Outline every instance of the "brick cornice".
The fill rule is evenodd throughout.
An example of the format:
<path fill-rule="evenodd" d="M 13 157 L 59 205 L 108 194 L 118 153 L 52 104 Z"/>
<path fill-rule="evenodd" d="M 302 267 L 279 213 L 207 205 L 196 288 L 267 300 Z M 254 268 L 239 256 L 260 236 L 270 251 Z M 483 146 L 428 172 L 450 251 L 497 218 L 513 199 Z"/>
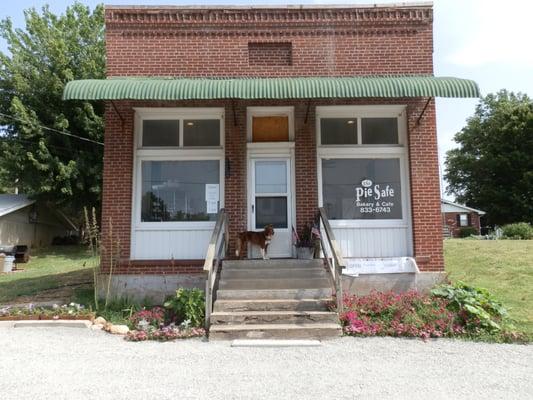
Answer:
<path fill-rule="evenodd" d="M 209 33 L 205 30 L 231 30 L 235 33 L 248 29 L 299 29 L 323 27 L 325 31 L 338 29 L 357 28 L 358 30 L 368 28 L 413 28 L 418 25 L 427 25 L 432 23 L 433 15 L 432 6 L 416 6 L 412 7 L 334 8 L 274 8 L 266 9 L 244 8 L 198 8 L 116 8 L 110 7 L 106 8 L 106 28 L 138 29 L 169 28 L 176 30 L 190 30 L 198 32 Z"/>

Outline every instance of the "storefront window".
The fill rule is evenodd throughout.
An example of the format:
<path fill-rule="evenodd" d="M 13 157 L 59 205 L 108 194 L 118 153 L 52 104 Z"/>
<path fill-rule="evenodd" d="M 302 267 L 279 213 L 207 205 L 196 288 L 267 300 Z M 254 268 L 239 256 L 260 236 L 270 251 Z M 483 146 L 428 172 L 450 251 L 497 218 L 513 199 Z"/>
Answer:
<path fill-rule="evenodd" d="M 199 161 L 142 161 L 142 183 L 141 222 L 195 221 L 214 221 L 219 208 L 220 192 L 219 186 L 220 174 L 220 160 L 203 160 Z"/>
<path fill-rule="evenodd" d="M 355 158 L 351 159 L 322 159 L 322 181 L 323 203 L 329 218 L 333 220 L 341 219 L 345 220 L 354 219 L 370 220 L 385 219 L 402 219 L 402 206 L 400 158 Z"/>
<path fill-rule="evenodd" d="M 398 118 L 363 118 L 361 122 L 362 126 L 362 144 L 398 144 Z"/>
<path fill-rule="evenodd" d="M 179 120 L 143 120 L 142 139 L 142 147 L 179 147 Z"/>
<path fill-rule="evenodd" d="M 194 146 L 220 146 L 220 120 L 216 119 L 199 119 L 197 120 L 184 120 L 183 123 L 184 147 Z"/>
<path fill-rule="evenodd" d="M 321 138 L 321 143 L 324 145 L 337 145 L 356 144 L 358 143 L 357 136 L 357 118 L 323 118 L 320 120 Z"/>

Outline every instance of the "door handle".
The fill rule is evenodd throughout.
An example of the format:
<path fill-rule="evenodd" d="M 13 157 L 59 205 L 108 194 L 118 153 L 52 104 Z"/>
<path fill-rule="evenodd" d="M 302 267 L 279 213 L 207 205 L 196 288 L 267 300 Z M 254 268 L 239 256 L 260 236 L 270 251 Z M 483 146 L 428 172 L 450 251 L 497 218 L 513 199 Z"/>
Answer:
<path fill-rule="evenodd" d="M 252 203 L 251 208 L 252 213 L 254 213 L 254 203 L 253 205 Z"/>

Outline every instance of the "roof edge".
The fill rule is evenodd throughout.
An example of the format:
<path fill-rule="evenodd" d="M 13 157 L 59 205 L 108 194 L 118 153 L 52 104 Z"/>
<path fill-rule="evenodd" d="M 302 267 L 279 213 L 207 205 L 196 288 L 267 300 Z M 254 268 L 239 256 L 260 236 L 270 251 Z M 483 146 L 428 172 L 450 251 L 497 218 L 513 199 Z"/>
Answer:
<path fill-rule="evenodd" d="M 0 217 L 7 215 L 24 208 L 34 204 L 37 201 L 28 199 L 22 203 L 16 205 L 16 206 L 9 208 L 1 210 L 0 211 Z"/>
<path fill-rule="evenodd" d="M 460 208 L 464 208 L 463 209 L 475 212 L 481 215 L 485 215 L 486 213 L 486 212 L 460 204 L 449 201 L 450 200 L 441 199 L 441 203 L 443 203 Z"/>
<path fill-rule="evenodd" d="M 243 5 L 152 5 L 122 5 L 104 4 L 106 10 L 122 10 L 126 9 L 143 10 L 220 10 L 226 9 L 235 10 L 276 10 L 274 9 L 303 10 L 346 9 L 363 9 L 386 8 L 428 8 L 434 5 L 433 1 L 422 1 L 418 2 L 377 3 L 355 4 L 301 4 L 277 5 L 273 4 Z"/>

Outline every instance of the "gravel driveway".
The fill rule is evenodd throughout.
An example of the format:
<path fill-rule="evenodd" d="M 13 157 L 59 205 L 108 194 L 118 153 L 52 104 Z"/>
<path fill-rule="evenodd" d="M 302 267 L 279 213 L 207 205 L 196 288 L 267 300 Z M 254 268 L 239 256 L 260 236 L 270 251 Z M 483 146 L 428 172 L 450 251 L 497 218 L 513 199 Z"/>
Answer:
<path fill-rule="evenodd" d="M 76 328 L 2 328 L 0 332 L 0 399 L 272 399 L 382 399 L 386 398 L 425 399 L 533 399 L 533 346 L 484 344 L 444 340 L 426 342 L 388 338 L 345 338 L 326 342 L 319 348 L 231 348 L 228 342 L 206 342 L 191 340 L 168 343 L 131 343 L 102 332 Z"/>

